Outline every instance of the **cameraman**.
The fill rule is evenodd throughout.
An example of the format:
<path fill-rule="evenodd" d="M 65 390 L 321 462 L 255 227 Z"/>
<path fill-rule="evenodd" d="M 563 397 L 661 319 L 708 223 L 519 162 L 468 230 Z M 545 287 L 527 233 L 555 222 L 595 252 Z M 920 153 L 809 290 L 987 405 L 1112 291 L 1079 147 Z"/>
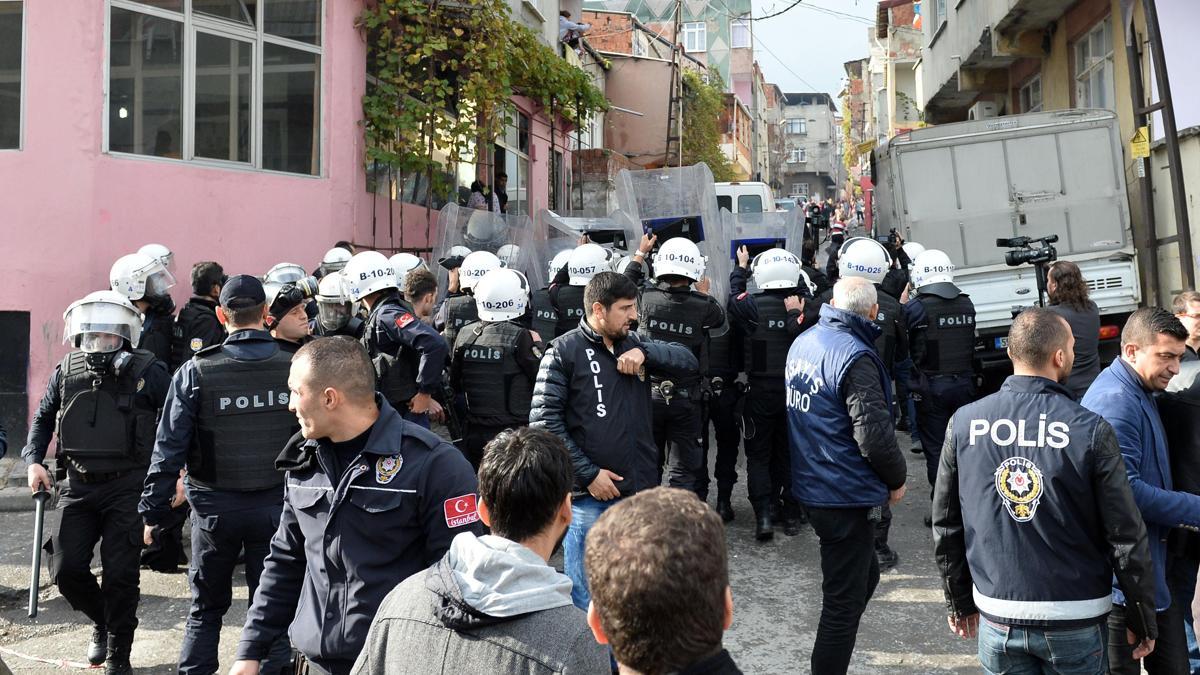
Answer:
<path fill-rule="evenodd" d="M 893 297 L 899 299 L 908 285 L 909 281 L 909 267 L 912 262 L 905 247 L 907 243 L 894 227 L 886 236 L 877 237 L 878 241 L 886 247 L 892 259 L 892 265 L 880 285 L 881 289 Z"/>

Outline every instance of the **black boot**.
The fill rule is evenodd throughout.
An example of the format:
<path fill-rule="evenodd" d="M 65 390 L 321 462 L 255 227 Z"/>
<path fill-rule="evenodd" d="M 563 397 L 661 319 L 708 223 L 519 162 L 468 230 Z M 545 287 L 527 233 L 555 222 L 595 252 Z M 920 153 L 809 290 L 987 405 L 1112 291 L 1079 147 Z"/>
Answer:
<path fill-rule="evenodd" d="M 896 551 L 886 544 L 881 545 L 883 546 L 876 545 L 876 554 L 881 571 L 886 571 L 895 568 L 898 564 L 900 557 Z"/>
<path fill-rule="evenodd" d="M 90 664 L 97 666 L 105 662 L 108 644 L 108 637 L 107 630 L 104 626 L 94 625 L 90 643 L 89 644 L 87 658 Z"/>
<path fill-rule="evenodd" d="M 132 675 L 133 671 L 130 662 L 130 655 L 133 635 L 121 635 L 109 634 L 107 657 L 105 664 L 105 675 Z"/>
<path fill-rule="evenodd" d="M 783 516 L 783 531 L 786 536 L 796 536 L 800 533 L 801 529 L 800 510 L 798 505 L 785 503 L 781 508 Z"/>
<path fill-rule="evenodd" d="M 768 509 L 764 509 L 756 512 L 756 525 L 755 536 L 757 541 L 764 542 L 772 540 L 774 535 L 772 520 Z"/>
<path fill-rule="evenodd" d="M 735 514 L 730 501 L 729 498 L 718 498 L 716 511 L 724 523 L 731 523 L 735 518 Z"/>

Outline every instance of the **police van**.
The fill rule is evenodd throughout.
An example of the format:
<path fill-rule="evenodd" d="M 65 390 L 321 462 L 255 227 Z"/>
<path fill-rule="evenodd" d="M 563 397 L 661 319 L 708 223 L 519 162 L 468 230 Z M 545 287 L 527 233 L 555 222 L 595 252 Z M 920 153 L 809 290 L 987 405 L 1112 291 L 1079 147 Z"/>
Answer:
<path fill-rule="evenodd" d="M 714 184 L 718 207 L 723 208 L 734 214 L 772 212 L 778 210 L 769 186 L 763 182 L 718 182 Z"/>

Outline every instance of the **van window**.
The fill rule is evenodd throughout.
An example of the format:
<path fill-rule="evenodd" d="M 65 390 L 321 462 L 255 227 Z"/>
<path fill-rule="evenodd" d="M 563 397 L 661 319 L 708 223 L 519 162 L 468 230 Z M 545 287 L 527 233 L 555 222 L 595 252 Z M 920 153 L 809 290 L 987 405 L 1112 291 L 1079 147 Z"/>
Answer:
<path fill-rule="evenodd" d="M 738 198 L 738 213 L 759 213 L 764 211 L 761 195 L 740 195 Z"/>
<path fill-rule="evenodd" d="M 731 196 L 725 195 L 717 196 L 718 208 L 723 208 L 732 212 L 732 200 Z"/>

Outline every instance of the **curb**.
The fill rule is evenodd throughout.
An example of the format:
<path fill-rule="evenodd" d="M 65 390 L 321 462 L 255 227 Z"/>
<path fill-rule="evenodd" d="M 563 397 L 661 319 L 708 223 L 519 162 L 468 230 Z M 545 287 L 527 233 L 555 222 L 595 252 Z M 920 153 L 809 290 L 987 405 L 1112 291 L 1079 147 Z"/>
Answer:
<path fill-rule="evenodd" d="M 31 493 L 28 487 L 6 487 L 0 489 L 0 512 L 33 512 L 33 501 Z"/>

